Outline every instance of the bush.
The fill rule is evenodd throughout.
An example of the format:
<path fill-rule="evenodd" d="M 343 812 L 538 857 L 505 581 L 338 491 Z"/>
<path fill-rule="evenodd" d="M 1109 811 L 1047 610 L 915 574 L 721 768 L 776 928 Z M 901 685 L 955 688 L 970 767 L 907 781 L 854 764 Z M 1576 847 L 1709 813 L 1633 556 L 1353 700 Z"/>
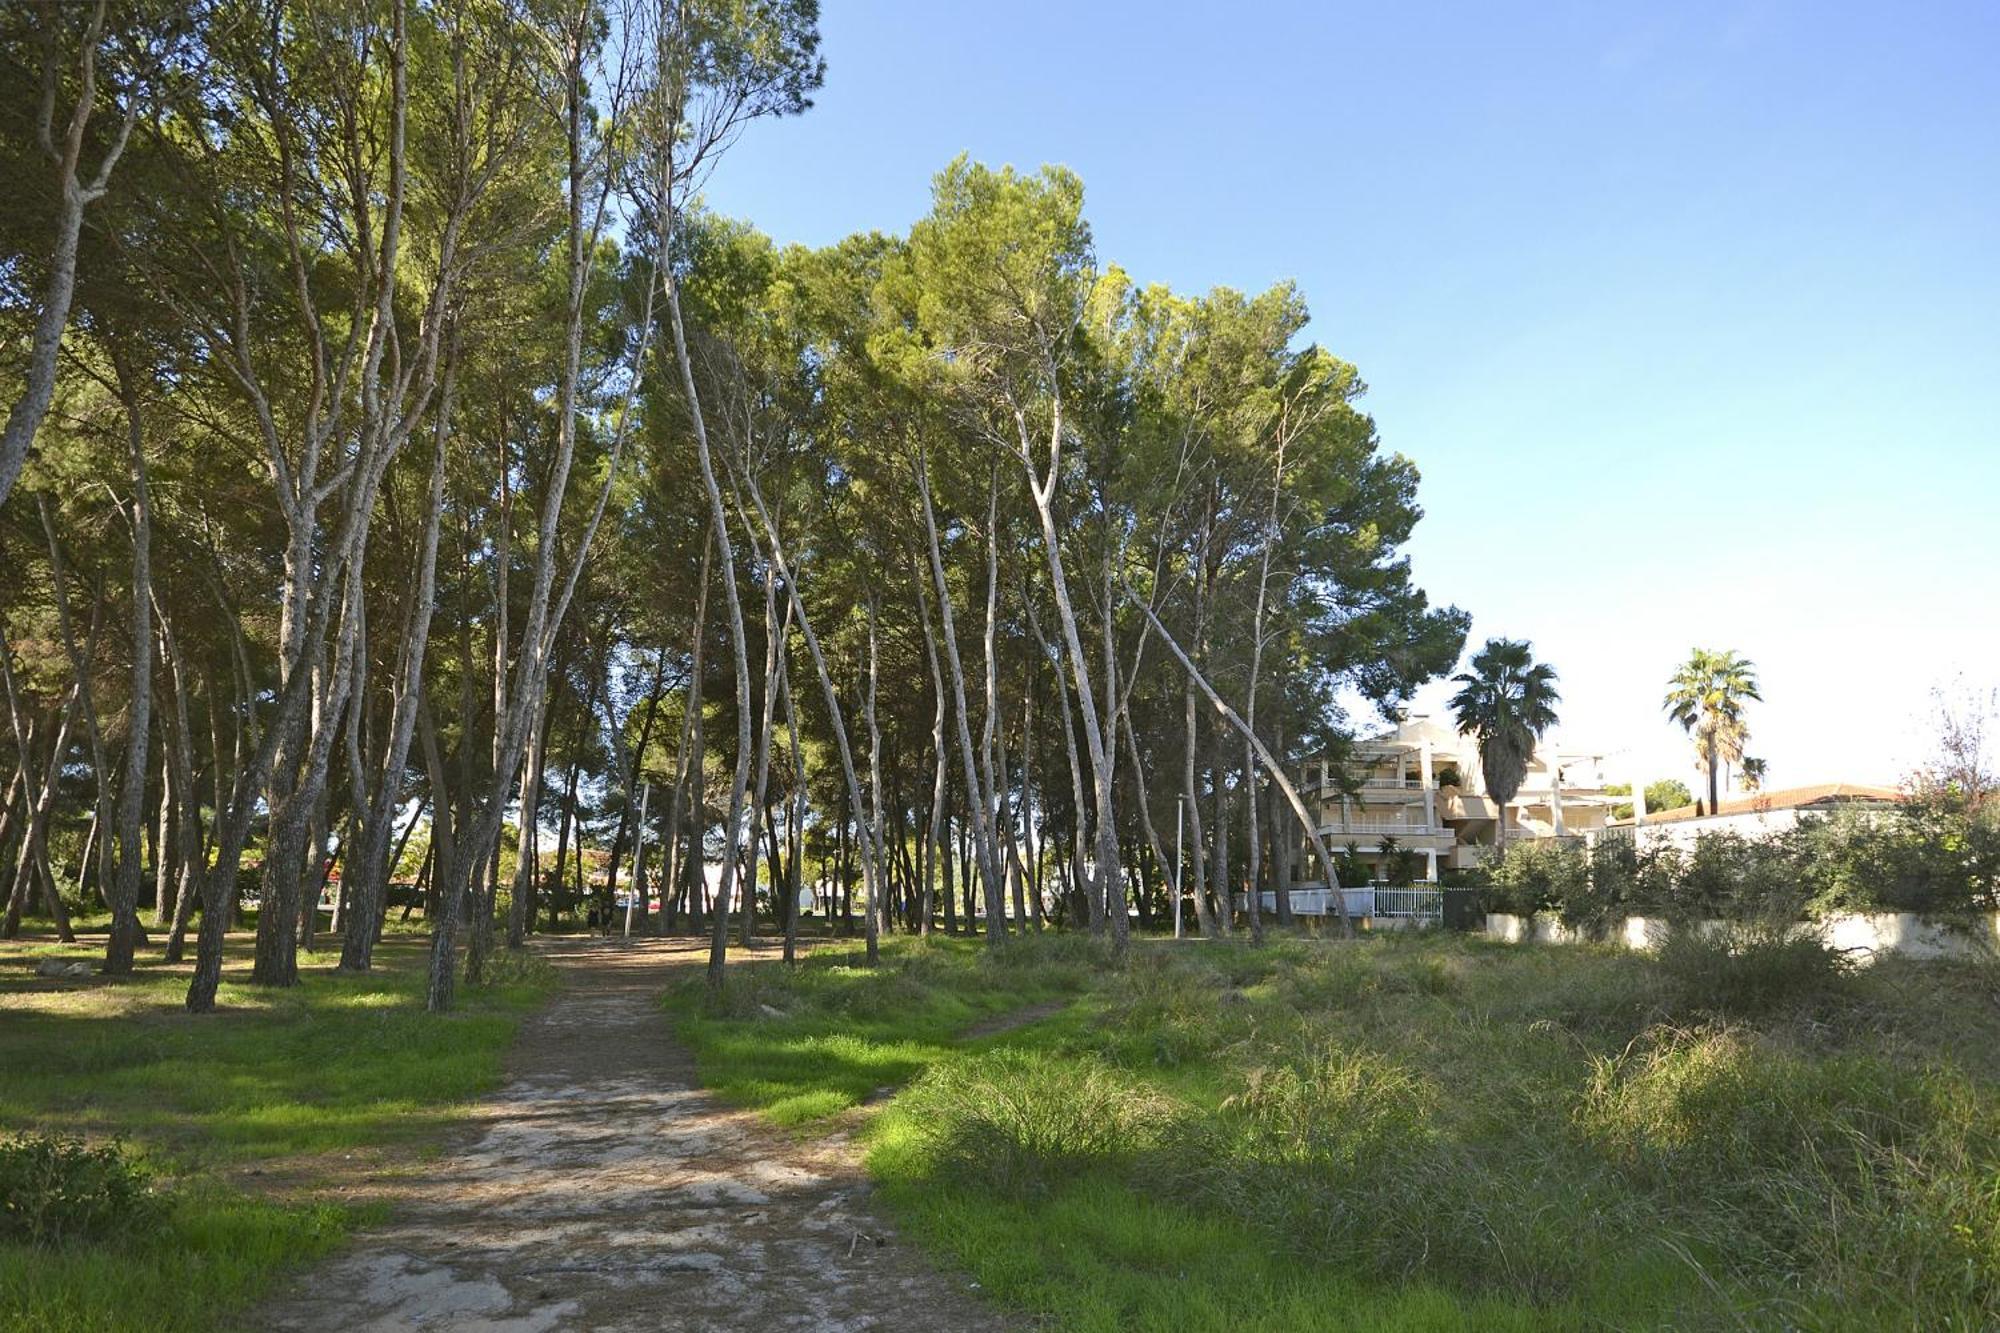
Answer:
<path fill-rule="evenodd" d="M 1555 1153 L 1524 1144 L 1523 1155 L 1488 1160 L 1445 1131 L 1446 1094 L 1438 1084 L 1410 1066 L 1359 1045 L 1306 1036 L 1246 1073 L 1212 1119 L 1182 1122 L 1169 1150 L 1144 1161 L 1138 1179 L 1202 1213 L 1238 1218 L 1278 1241 L 1301 1262 L 1324 1261 L 1330 1254 L 1388 1281 L 1430 1278 L 1471 1290 L 1504 1290 L 1538 1300 L 1558 1298 L 1577 1278 L 1585 1254 L 1569 1216 L 1551 1207 L 1542 1190 L 1563 1171 Z M 1592 1222 L 1601 1232 L 1618 1224 L 1601 1210 Z"/>
<path fill-rule="evenodd" d="M 1225 998 L 1229 979 L 1220 969 L 1181 959 L 1161 959 L 1157 965 L 1133 968 L 1119 980 L 1108 1016 L 1111 1029 L 1119 1034 L 1118 1048 L 1126 1061 L 1143 1061 L 1170 1067 L 1213 1053 L 1238 1035 Z M 1232 961 L 1227 946 L 1213 947 L 1200 963 Z"/>
<path fill-rule="evenodd" d="M 1376 1053 L 1329 1042 L 1306 1043 L 1283 1062 L 1246 1071 L 1241 1088 L 1223 1102 L 1221 1110 L 1240 1119 L 1249 1153 L 1265 1161 L 1350 1169 L 1404 1149 L 1422 1149 L 1431 1142 L 1439 1096 L 1433 1088 L 1404 1067 Z"/>
<path fill-rule="evenodd" d="M 1163 1095 L 1128 1080 L 1100 1060 L 1000 1049 L 955 1063 L 937 1064 L 902 1097 L 920 1148 L 937 1178 L 985 1187 L 1011 1198 L 1036 1197 L 1078 1174 L 1118 1164 L 1160 1144 L 1180 1109 Z"/>
<path fill-rule="evenodd" d="M 1671 930 L 1658 952 L 1658 961 L 1674 1011 L 1748 1017 L 1833 997 L 1842 990 L 1852 970 L 1852 960 L 1809 929 L 1783 918 L 1752 922 L 1730 922 L 1708 926 L 1687 922 Z"/>
<path fill-rule="evenodd" d="M 1757 917 L 1781 916 L 1796 920 L 1808 896 L 1802 889 L 1803 874 L 1796 852 L 1796 840 L 1786 836 L 1757 840 L 1726 832 L 1699 834 L 1678 875 L 1671 906 L 1680 914 L 1709 917 L 1734 916 Z"/>
<path fill-rule="evenodd" d="M 1699 834 L 1689 849 L 1665 841 L 1641 850 L 1631 837 L 1611 832 L 1586 845 L 1580 840 L 1539 840 L 1512 844 L 1491 870 L 1491 909 L 1528 915 L 1544 911 L 1558 912 L 1566 925 L 1586 931 L 1605 928 L 1621 916 L 1662 914 L 1685 918 L 1800 918 L 1814 892 L 1810 851 L 1794 833 L 1755 841 L 1727 831 Z"/>
<path fill-rule="evenodd" d="M 0 1239 L 48 1247 L 74 1241 L 96 1241 L 120 1234 L 156 1217 L 164 1205 L 140 1168 L 115 1145 L 92 1146 L 79 1140 L 35 1134 L 0 1142 Z"/>
<path fill-rule="evenodd" d="M 1588 886 L 1588 868 L 1584 850 L 1579 842 L 1568 839 L 1541 839 L 1511 843 L 1490 870 L 1491 884 L 1488 894 L 1491 910 L 1526 915 L 1560 909 L 1567 902 L 1582 897 Z"/>
<path fill-rule="evenodd" d="M 1842 814 L 1802 822 L 1793 834 L 1815 911 L 1896 911 L 1941 914 L 2000 910 L 2000 811 L 1992 806 L 1973 808 L 1948 799 L 1917 798 L 1889 815 Z"/>
<path fill-rule="evenodd" d="M 1944 1071 L 1914 1073 L 1866 1055 L 1810 1058 L 1734 1027 L 1655 1028 L 1620 1056 L 1598 1060 L 1576 1109 L 1575 1122 L 1584 1137 L 1636 1183 L 1673 1199 L 1687 1237 L 1736 1274 L 1805 1290 L 1800 1303 L 1840 1310 L 1839 1324 L 1864 1324 L 1863 1309 L 1918 1327 L 1994 1327 L 2000 1310 L 2000 1129 L 1976 1087 Z M 1805 1312 L 1783 1323 L 1818 1327 L 1825 1318 Z"/>

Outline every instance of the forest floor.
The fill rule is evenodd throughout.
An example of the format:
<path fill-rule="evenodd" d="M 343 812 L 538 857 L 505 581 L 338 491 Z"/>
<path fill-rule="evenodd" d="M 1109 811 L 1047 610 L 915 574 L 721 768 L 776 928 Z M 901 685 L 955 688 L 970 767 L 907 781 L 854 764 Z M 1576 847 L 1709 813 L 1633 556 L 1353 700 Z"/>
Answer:
<path fill-rule="evenodd" d="M 116 1143 L 163 1198 L 164 1212 L 118 1234 L 47 1249 L 0 1238 L 0 1332 L 209 1331 L 286 1269 L 330 1252 L 353 1230 L 384 1218 L 400 1174 L 415 1169 L 455 1132 L 466 1104 L 499 1084 L 516 1032 L 553 991 L 554 970 L 533 953 L 497 957 L 486 985 L 462 988 L 457 1009 L 441 1019 L 423 1012 L 426 942 L 392 929 L 368 975 L 340 975 L 333 950 L 300 954 L 301 985 L 277 990 L 247 985 L 252 935 L 231 933 L 216 1012 L 192 1016 L 182 1006 L 192 964 L 164 964 L 150 947 L 130 978 L 97 975 L 104 940 L 81 924 L 74 945 L 32 931 L 0 944 L 0 1142 L 21 1131 Z M 38 969 L 58 963 L 83 966 L 85 976 L 42 976 Z"/>
<path fill-rule="evenodd" d="M 269 1330 L 454 1330 L 529 1333 L 569 1329 L 851 1330 L 919 1327 L 951 1333 L 1004 1327 L 962 1278 L 941 1272 L 901 1239 L 875 1209 L 848 1127 L 806 1138 L 698 1091 L 691 1059 L 677 1042 L 658 997 L 703 961 L 706 946 L 687 940 L 619 941 L 570 937 L 540 947 L 561 978 L 556 999 L 526 1021 L 508 1059 L 507 1081 L 469 1109 L 470 1127 L 448 1153 L 396 1178 L 386 1202 L 391 1217 L 243 1318 L 242 1327 Z"/>
<path fill-rule="evenodd" d="M 851 940 L 817 942 L 798 967 L 736 949 L 719 995 L 703 985 L 704 943 L 555 937 L 495 960 L 496 977 L 442 1020 L 422 1012 L 423 942 L 386 940 L 376 973 L 346 978 L 315 961 L 304 986 L 276 992 L 242 984 L 244 940 L 234 940 L 218 1015 L 182 1013 L 183 976 L 154 965 L 130 981 L 36 979 L 36 960 L 90 951 L 22 941 L 0 948 L 0 1126 L 124 1139 L 172 1199 L 166 1216 L 114 1242 L 41 1250 L 0 1242 L 0 1333 L 230 1327 L 261 1330 L 671 1328 L 1230 1330 L 2000 1327 L 2000 960 L 1851 966 L 1790 936 L 1674 937 L 1656 957 L 1589 945 L 1537 947 L 1400 932 L 1368 940 L 1135 941 L 1123 957 L 1078 934 L 885 941 L 879 967 Z"/>

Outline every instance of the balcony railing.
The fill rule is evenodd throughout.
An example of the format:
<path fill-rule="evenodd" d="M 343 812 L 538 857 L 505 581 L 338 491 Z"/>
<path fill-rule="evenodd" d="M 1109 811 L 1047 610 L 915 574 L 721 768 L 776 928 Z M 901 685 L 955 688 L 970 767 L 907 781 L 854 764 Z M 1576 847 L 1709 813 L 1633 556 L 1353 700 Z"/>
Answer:
<path fill-rule="evenodd" d="M 1355 835 L 1410 837 L 1415 836 L 1444 836 L 1451 831 L 1440 826 L 1380 820 L 1350 819 L 1326 821 L 1319 829 L 1323 836 L 1338 838 Z"/>
<path fill-rule="evenodd" d="M 1421 790 L 1423 786 L 1420 776 L 1413 775 L 1401 777 L 1391 774 L 1368 774 L 1363 776 L 1361 784 L 1364 788 L 1383 788 L 1397 790 Z"/>
<path fill-rule="evenodd" d="M 1359 786 L 1363 789 L 1410 791 L 1422 791 L 1424 784 L 1420 776 L 1414 774 L 1400 778 L 1393 774 L 1370 774 L 1360 775 Z M 1317 786 L 1321 792 L 1337 791 L 1340 786 L 1335 774 L 1321 773 Z"/>

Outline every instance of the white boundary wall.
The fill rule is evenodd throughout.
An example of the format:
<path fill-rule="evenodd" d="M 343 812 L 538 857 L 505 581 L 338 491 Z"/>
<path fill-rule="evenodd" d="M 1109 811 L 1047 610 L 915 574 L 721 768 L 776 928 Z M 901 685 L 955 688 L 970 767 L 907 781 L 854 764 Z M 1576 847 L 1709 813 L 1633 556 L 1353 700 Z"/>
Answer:
<path fill-rule="evenodd" d="M 1801 925 L 1818 931 L 1832 947 L 1853 953 L 1864 961 L 1878 954 L 1896 953 L 1919 959 L 2000 955 L 2000 912 L 1951 921 L 1908 913 L 1843 914 Z M 1643 951 L 1658 947 L 1672 927 L 1665 918 L 1633 916 L 1620 919 L 1601 936 L 1571 929 L 1550 913 L 1528 917 L 1490 912 L 1485 918 L 1485 935 L 1509 943 L 1568 943 L 1597 938 Z M 1704 920 L 1696 927 L 1704 931 L 1721 930 L 1728 923 Z"/>

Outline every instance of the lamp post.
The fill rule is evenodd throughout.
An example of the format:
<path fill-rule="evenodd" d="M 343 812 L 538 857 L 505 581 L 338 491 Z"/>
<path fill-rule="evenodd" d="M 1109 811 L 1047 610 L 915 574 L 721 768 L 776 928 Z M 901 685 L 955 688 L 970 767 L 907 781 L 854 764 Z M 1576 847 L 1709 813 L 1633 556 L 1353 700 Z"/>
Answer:
<path fill-rule="evenodd" d="M 1186 796 L 1177 799 L 1176 812 L 1176 830 L 1174 870 L 1172 878 L 1174 893 L 1174 939 L 1182 938 L 1183 893 L 1182 888 L 1182 846 Z"/>
<path fill-rule="evenodd" d="M 636 903 L 639 895 L 646 892 L 644 876 L 645 839 L 647 823 L 647 811 L 650 789 L 650 782 L 642 782 L 642 789 L 632 887 L 628 899 L 624 922 L 624 937 L 629 939 L 632 931 Z"/>

